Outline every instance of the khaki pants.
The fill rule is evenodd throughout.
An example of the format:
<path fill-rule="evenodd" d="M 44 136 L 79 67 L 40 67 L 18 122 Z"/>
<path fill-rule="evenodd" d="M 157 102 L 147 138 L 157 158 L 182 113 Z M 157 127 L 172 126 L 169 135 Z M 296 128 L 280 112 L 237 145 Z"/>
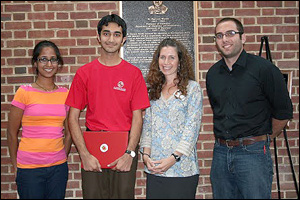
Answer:
<path fill-rule="evenodd" d="M 130 172 L 117 172 L 110 169 L 102 169 L 102 172 L 89 172 L 81 169 L 82 179 L 82 184 L 83 198 L 86 199 L 134 199 L 135 191 L 136 170 L 137 168 L 138 155 L 133 159 L 133 160 Z"/>

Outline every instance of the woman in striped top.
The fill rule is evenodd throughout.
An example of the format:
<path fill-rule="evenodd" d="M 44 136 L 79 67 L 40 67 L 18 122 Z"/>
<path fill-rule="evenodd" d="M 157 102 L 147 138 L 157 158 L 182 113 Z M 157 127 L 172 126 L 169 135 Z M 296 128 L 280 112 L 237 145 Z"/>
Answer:
<path fill-rule="evenodd" d="M 53 42 L 47 41 L 41 41 L 35 47 L 33 51 L 32 64 L 36 69 L 37 73 L 37 78 L 35 83 L 28 85 L 24 85 L 20 86 L 15 95 L 13 100 L 9 117 L 8 130 L 7 136 L 10 156 L 13 166 L 17 173 L 16 180 L 18 193 L 21 199 L 30 199 L 34 198 L 45 199 L 51 199 L 64 198 L 68 176 L 68 172 L 67 157 L 69 153 L 72 142 L 70 134 L 68 130 L 67 122 L 68 106 L 65 105 L 65 101 L 68 94 L 68 88 L 60 87 L 54 83 L 55 75 L 59 69 L 64 64 L 58 48 Z M 20 142 L 18 142 L 18 134 L 20 126 L 22 129 L 22 134 Z"/>

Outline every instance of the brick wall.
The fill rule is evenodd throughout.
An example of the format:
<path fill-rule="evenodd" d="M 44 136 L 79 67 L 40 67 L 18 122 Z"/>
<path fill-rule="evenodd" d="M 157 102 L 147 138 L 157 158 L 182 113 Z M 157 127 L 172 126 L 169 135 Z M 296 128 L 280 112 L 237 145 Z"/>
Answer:
<path fill-rule="evenodd" d="M 16 187 L 12 170 L 9 160 L 6 136 L 8 113 L 11 101 L 16 90 L 20 85 L 33 82 L 34 77 L 30 63 L 32 49 L 37 42 L 44 39 L 49 39 L 55 42 L 61 49 L 65 64 L 63 71 L 57 76 L 56 81 L 59 85 L 69 87 L 76 71 L 79 67 L 97 57 L 99 50 L 99 46 L 96 39 L 96 29 L 97 23 L 102 16 L 113 13 L 119 14 L 119 1 L 98 2 L 80 1 L 73 2 L 67 1 L 46 2 L 38 1 L 31 2 L 1 1 L 1 199 L 12 199 L 17 198 Z M 214 139 L 213 135 L 212 112 L 207 99 L 205 87 L 205 75 L 210 66 L 221 58 L 216 50 L 212 36 L 216 22 L 221 18 L 225 17 L 234 16 L 241 20 L 245 27 L 247 38 L 245 49 L 250 53 L 258 54 L 261 36 L 265 35 L 269 36 L 270 46 L 274 63 L 281 69 L 290 71 L 293 75 L 291 92 L 294 110 L 294 119 L 290 122 L 287 130 L 291 152 L 297 179 L 299 178 L 299 3 L 294 1 L 218 1 L 197 1 L 198 43 L 199 59 L 197 63 L 199 71 L 199 80 L 204 92 L 204 113 L 202 126 L 198 143 L 198 151 L 200 171 L 199 186 L 197 192 L 197 198 L 212 198 L 209 176 L 212 157 L 212 151 Z M 296 198 L 290 166 L 282 134 L 277 140 L 279 167 L 282 198 Z M 80 163 L 79 157 L 74 146 L 68 159 L 70 170 L 66 198 L 82 198 L 81 186 Z M 145 177 L 143 173 L 143 165 L 140 159 L 137 173 L 136 192 L 136 198 L 145 198 Z M 274 176 L 272 196 L 277 199 L 276 175 Z M 84 127 L 84 112 L 82 112 L 80 124 Z"/>

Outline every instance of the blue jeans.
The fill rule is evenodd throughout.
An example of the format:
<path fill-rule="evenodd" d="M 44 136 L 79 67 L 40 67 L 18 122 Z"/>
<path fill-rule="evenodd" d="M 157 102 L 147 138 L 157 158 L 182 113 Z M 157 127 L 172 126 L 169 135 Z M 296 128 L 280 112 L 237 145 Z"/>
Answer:
<path fill-rule="evenodd" d="M 266 141 L 262 141 L 246 146 L 228 147 L 217 142 L 215 144 L 214 148 L 212 165 L 210 174 L 213 192 L 213 198 L 218 199 L 271 199 L 271 191 L 273 176 L 273 165 L 269 148 L 270 144 L 270 138 Z"/>
<path fill-rule="evenodd" d="M 16 180 L 18 193 L 21 199 L 65 199 L 65 194 L 68 177 L 68 167 L 67 162 L 59 165 L 48 167 L 39 168 L 33 169 L 27 169 L 17 168 L 17 175 Z"/>

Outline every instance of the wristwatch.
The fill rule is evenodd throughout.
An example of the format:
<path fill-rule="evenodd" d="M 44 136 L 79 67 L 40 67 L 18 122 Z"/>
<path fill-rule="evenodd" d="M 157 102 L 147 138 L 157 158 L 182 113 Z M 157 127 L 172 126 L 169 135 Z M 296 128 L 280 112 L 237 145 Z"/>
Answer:
<path fill-rule="evenodd" d="M 178 162 L 180 161 L 180 157 L 177 155 L 173 153 L 170 155 L 174 156 L 174 157 L 177 163 Z"/>
<path fill-rule="evenodd" d="M 127 150 L 124 152 L 128 154 L 133 158 L 137 155 L 136 154 L 134 151 Z"/>

